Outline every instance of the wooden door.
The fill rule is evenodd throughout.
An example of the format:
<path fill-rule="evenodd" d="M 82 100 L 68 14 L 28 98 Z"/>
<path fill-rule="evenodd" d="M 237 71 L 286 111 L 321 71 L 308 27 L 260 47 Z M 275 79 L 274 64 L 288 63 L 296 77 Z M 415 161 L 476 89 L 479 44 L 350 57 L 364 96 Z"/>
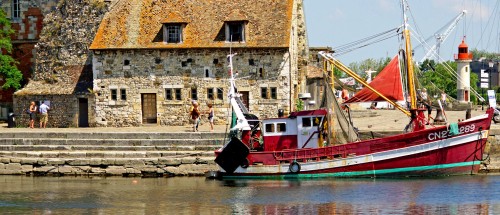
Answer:
<path fill-rule="evenodd" d="M 141 94 L 142 110 L 142 123 L 157 123 L 157 118 L 156 99 L 156 94 L 152 93 L 154 94 Z"/>

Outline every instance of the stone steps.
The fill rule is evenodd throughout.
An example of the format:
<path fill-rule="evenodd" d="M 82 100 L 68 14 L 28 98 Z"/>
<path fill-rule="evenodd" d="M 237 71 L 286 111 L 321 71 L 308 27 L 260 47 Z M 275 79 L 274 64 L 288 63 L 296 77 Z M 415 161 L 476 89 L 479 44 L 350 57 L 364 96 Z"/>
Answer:
<path fill-rule="evenodd" d="M 118 175 L 125 176 L 202 175 L 207 171 L 216 170 L 214 151 L 223 146 L 226 133 L 180 132 L 63 132 L 55 132 L 43 130 L 37 131 L 33 130 L 13 132 L 9 131 L 0 133 L 0 174 L 57 175 Z"/>
<path fill-rule="evenodd" d="M 119 146 L 97 145 L 0 145 L 0 151 L 213 151 L 221 147 L 223 145 L 184 145 L 162 146 Z"/>
<path fill-rule="evenodd" d="M 108 146 L 167 146 L 198 145 L 223 145 L 224 139 L 204 138 L 206 139 L 89 139 L 81 139 L 59 138 L 4 138 L 0 140 L 0 145 L 58 145 L 62 146 L 81 145 Z"/>
<path fill-rule="evenodd" d="M 119 139 L 137 139 L 160 140 L 187 139 L 223 139 L 228 135 L 223 132 L 152 132 L 53 132 L 31 131 L 4 131 L 0 133 L 0 139 L 16 138 L 19 139 L 100 139 L 104 140 Z"/>
<path fill-rule="evenodd" d="M 0 159 L 7 158 L 51 158 L 62 158 L 66 159 L 79 158 L 149 158 L 172 157 L 186 157 L 190 156 L 195 157 L 210 157 L 214 158 L 214 151 L 194 151 L 196 150 L 188 151 L 92 151 L 87 150 L 83 151 L 0 151 Z"/>

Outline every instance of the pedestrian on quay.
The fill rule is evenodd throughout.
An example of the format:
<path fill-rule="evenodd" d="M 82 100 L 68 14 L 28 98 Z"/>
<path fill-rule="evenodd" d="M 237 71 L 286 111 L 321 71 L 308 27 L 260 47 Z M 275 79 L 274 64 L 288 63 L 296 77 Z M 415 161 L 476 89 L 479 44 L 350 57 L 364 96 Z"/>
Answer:
<path fill-rule="evenodd" d="M 48 110 L 50 110 L 50 107 L 47 105 L 46 104 L 45 100 L 39 108 L 39 110 L 41 115 L 40 120 L 40 128 L 46 128 L 46 125 L 48 121 Z"/>
<path fill-rule="evenodd" d="M 34 121 L 35 115 L 37 111 L 37 107 L 34 101 L 31 101 L 28 111 L 28 112 L 30 119 L 29 124 L 29 128 L 34 128 Z"/>
<path fill-rule="evenodd" d="M 214 111 L 213 106 L 210 102 L 207 106 L 209 107 L 208 114 L 208 119 L 210 126 L 210 132 L 213 132 L 214 130 Z"/>
<path fill-rule="evenodd" d="M 198 131 L 199 124 L 200 120 L 200 112 L 199 110 L 197 101 L 193 100 L 192 102 L 192 106 L 190 110 L 190 115 L 191 119 L 193 122 L 193 131 Z"/>
<path fill-rule="evenodd" d="M 441 102 L 443 106 L 443 109 L 447 107 L 447 103 L 446 102 L 447 96 L 445 92 L 443 91 L 441 91 Z"/>

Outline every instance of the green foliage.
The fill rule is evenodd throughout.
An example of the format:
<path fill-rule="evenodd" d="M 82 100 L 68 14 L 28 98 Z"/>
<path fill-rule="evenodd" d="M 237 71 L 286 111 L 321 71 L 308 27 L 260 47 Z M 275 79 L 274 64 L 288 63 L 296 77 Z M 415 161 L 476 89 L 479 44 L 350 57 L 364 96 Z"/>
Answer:
<path fill-rule="evenodd" d="M 381 58 L 377 60 L 370 58 L 362 61 L 358 63 L 356 62 L 350 63 L 348 67 L 362 77 L 366 78 L 367 74 L 364 72 L 370 70 L 374 70 L 378 72 L 371 75 L 375 76 L 390 62 L 391 58 L 386 57 L 388 58 Z"/>
<path fill-rule="evenodd" d="M 476 59 L 485 58 L 489 60 L 493 60 L 496 61 L 500 60 L 500 55 L 499 55 L 496 53 L 491 53 L 484 50 L 480 50 L 474 49 L 469 52 L 472 52 L 474 58 Z"/>
<path fill-rule="evenodd" d="M 422 88 L 426 88 L 430 96 L 439 95 L 443 90 L 447 94 L 454 98 L 457 96 L 456 91 L 457 81 L 455 77 L 451 73 L 447 71 L 444 64 L 437 64 L 433 61 L 426 61 L 421 64 L 420 69 L 422 72 L 418 78 L 420 82 Z M 445 62 L 453 69 L 451 70 L 456 71 L 456 62 Z"/>
<path fill-rule="evenodd" d="M 11 28 L 10 21 L 6 17 L 4 10 L 0 10 L 0 71 L 0 77 L 6 82 L 2 86 L 3 89 L 13 88 L 18 89 L 21 87 L 22 73 L 18 70 L 16 65 L 19 64 L 8 54 L 12 54 L 12 45 L 10 37 L 14 32 Z"/>
<path fill-rule="evenodd" d="M 303 110 L 304 106 L 304 104 L 302 100 L 301 99 L 297 99 L 295 105 L 296 103 L 296 111 L 300 111 Z"/>

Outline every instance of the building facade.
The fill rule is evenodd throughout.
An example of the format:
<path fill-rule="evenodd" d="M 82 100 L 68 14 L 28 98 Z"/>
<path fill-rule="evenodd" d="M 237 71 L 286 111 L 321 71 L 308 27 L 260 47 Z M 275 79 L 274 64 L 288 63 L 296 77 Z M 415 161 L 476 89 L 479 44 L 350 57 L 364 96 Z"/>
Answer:
<path fill-rule="evenodd" d="M 16 67 L 22 72 L 23 76 L 22 86 L 28 83 L 29 79 L 31 79 L 35 68 L 36 51 L 35 46 L 39 39 L 42 29 L 44 16 L 55 8 L 58 0 L 2 0 L 0 3 L 0 8 L 6 13 L 6 17 L 10 20 L 11 26 L 15 33 L 10 37 L 13 45 L 12 57 L 19 63 Z M 12 112 L 14 89 L 7 89 L 9 90 L 0 89 L 0 119 L 6 119 L 8 112 Z"/>
<path fill-rule="evenodd" d="M 186 0 L 166 1 L 156 1 L 136 0 L 134 1 L 118 1 L 103 19 L 90 48 L 93 52 L 92 58 L 93 82 L 90 119 L 91 126 L 136 126 L 146 124 L 169 125 L 185 125 L 190 124 L 188 114 L 192 99 L 198 101 L 202 112 L 208 111 L 207 103 L 214 104 L 216 124 L 225 123 L 230 111 L 227 93 L 229 89 L 228 53 L 238 53 L 233 59 L 234 73 L 237 73 L 237 89 L 243 98 L 243 102 L 252 113 L 260 117 L 276 117 L 280 108 L 287 112 L 294 110 L 295 100 L 299 92 L 305 91 L 305 77 L 308 54 L 302 0 L 258 0 L 254 1 L 238 0 L 231 1 L 219 0 L 190 1 Z"/>

